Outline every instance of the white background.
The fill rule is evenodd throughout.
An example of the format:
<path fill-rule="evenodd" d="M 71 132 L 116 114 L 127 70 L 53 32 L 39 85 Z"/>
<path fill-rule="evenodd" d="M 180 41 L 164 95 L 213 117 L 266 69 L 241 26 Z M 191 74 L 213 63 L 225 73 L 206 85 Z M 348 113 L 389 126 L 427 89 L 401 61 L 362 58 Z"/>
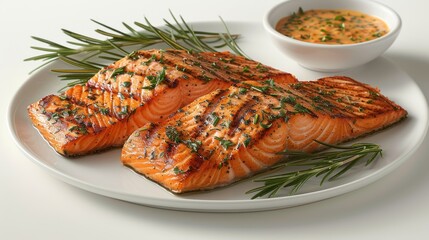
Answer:
<path fill-rule="evenodd" d="M 81 190 L 57 180 L 27 159 L 14 144 L 7 128 L 7 107 L 16 91 L 28 77 L 28 72 L 39 64 L 35 62 L 23 62 L 23 59 L 37 54 L 28 47 L 36 43 L 29 36 L 38 36 L 61 42 L 65 40 L 59 29 L 64 28 L 90 34 L 95 27 L 88 19 L 95 19 L 119 28 L 121 22 L 143 21 L 145 15 L 154 24 L 161 24 L 162 17 L 169 17 L 168 9 L 184 16 L 187 21 L 217 20 L 220 14 L 225 20 L 260 21 L 269 7 L 281 1 L 274 0 L 254 1 L 176 1 L 172 0 L 138 1 L 42 1 L 0 0 L 0 69 L 3 85 L 0 96 L 0 239 L 263 239 L 429 239 L 429 162 L 428 157 L 429 142 L 427 137 L 417 152 L 407 161 L 392 173 L 375 183 L 356 191 L 331 199 L 303 206 L 273 211 L 250 213 L 197 213 L 173 211 L 150 208 L 108 198 Z M 398 39 L 384 56 L 394 62 L 419 84 L 426 96 L 429 92 L 429 30 L 427 26 L 427 3 L 420 1 L 382 0 L 397 11 L 403 19 L 403 29 Z"/>

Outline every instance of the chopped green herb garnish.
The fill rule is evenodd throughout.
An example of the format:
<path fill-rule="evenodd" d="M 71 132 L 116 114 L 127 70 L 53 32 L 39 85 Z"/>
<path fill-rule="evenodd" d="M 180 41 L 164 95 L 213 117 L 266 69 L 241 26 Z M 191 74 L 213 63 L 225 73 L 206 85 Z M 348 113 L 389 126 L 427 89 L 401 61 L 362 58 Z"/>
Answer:
<path fill-rule="evenodd" d="M 121 86 L 126 87 L 127 87 L 127 88 L 131 86 L 131 82 L 123 82 L 122 81 Z"/>
<path fill-rule="evenodd" d="M 229 128 L 231 123 L 231 121 L 229 120 L 227 121 L 225 121 L 220 125 L 226 128 Z"/>
<path fill-rule="evenodd" d="M 79 133 L 83 134 L 87 134 L 88 133 L 86 128 L 85 125 L 77 126 L 76 124 L 74 127 L 73 125 L 70 129 L 69 127 L 69 131 L 73 132 L 76 131 Z"/>
<path fill-rule="evenodd" d="M 378 32 L 371 35 L 374 37 L 378 37 L 377 38 L 382 36 L 382 33 Z"/>
<path fill-rule="evenodd" d="M 125 66 L 119 68 L 117 68 L 113 71 L 110 77 L 113 78 L 117 76 L 118 75 L 124 74 L 125 72 Z"/>
<path fill-rule="evenodd" d="M 153 54 L 148 60 L 141 63 L 141 65 L 149 65 L 152 61 L 156 60 L 156 56 Z"/>
<path fill-rule="evenodd" d="M 268 68 L 263 66 L 261 63 L 258 63 L 256 67 L 257 70 L 259 70 L 257 71 L 261 73 L 269 71 L 268 70 Z"/>
<path fill-rule="evenodd" d="M 273 79 L 269 79 L 264 82 L 264 83 L 270 85 L 268 86 L 274 87 L 275 85 L 275 83 Z"/>
<path fill-rule="evenodd" d="M 296 102 L 296 100 L 294 96 L 290 95 L 286 96 L 288 97 L 283 97 L 281 100 L 281 102 L 292 104 L 295 104 Z"/>
<path fill-rule="evenodd" d="M 234 143 L 229 140 L 225 140 L 224 138 L 216 137 L 216 136 L 213 138 L 219 141 L 221 145 L 225 150 L 234 145 Z"/>
<path fill-rule="evenodd" d="M 323 42 L 326 42 L 331 40 L 334 39 L 330 36 L 332 35 L 325 35 L 319 39 Z"/>
<path fill-rule="evenodd" d="M 296 89 L 297 90 L 301 88 L 302 87 L 302 83 L 301 82 L 297 83 L 291 84 L 292 88 Z"/>
<path fill-rule="evenodd" d="M 174 175 L 175 173 L 176 175 L 185 173 L 186 172 L 180 169 L 179 170 L 179 166 L 178 168 L 177 166 L 173 168 Z"/>
<path fill-rule="evenodd" d="M 166 72 L 164 67 L 162 70 L 158 72 L 156 76 L 147 76 L 146 78 L 150 81 L 151 85 L 142 88 L 145 89 L 152 90 L 154 89 L 165 80 Z"/>
<path fill-rule="evenodd" d="M 134 61 L 138 59 L 139 58 L 139 54 L 138 51 L 134 51 L 130 53 L 127 57 L 132 60 Z"/>
<path fill-rule="evenodd" d="M 244 146 L 246 146 L 246 147 L 250 144 L 251 140 L 250 136 L 246 134 L 244 135 L 246 138 L 243 142 Z"/>
<path fill-rule="evenodd" d="M 154 160 L 156 155 L 155 152 L 156 151 L 153 151 L 150 153 L 149 160 Z"/>
<path fill-rule="evenodd" d="M 51 117 L 53 119 L 56 121 L 60 118 L 60 116 L 58 112 L 56 112 L 52 114 Z"/>
<path fill-rule="evenodd" d="M 99 111 L 104 115 L 108 115 L 110 111 L 109 110 L 108 108 L 99 108 Z"/>
<path fill-rule="evenodd" d="M 198 151 L 201 146 L 202 142 L 198 140 L 197 141 L 185 140 L 186 141 L 182 141 L 187 147 L 191 149 L 192 152 L 198 152 Z"/>
<path fill-rule="evenodd" d="M 209 117 L 213 126 L 217 126 L 217 123 L 218 125 L 220 119 L 218 115 L 214 112 L 210 114 Z"/>
<path fill-rule="evenodd" d="M 166 135 L 172 142 L 176 143 L 180 143 L 181 139 L 180 140 L 180 135 L 181 135 L 176 128 L 169 126 L 167 126 L 166 131 Z"/>
<path fill-rule="evenodd" d="M 199 76 L 197 77 L 205 82 L 208 82 L 213 79 L 211 78 L 205 74 Z"/>
<path fill-rule="evenodd" d="M 117 114 L 121 115 L 125 115 L 128 114 L 129 107 L 127 104 L 126 106 L 122 106 L 121 110 L 122 111 Z"/>
<path fill-rule="evenodd" d="M 302 34 L 301 33 L 300 38 L 304 40 L 310 39 L 311 36 L 308 34 Z"/>
<path fill-rule="evenodd" d="M 376 98 L 380 96 L 379 95 L 378 93 L 373 91 L 369 91 L 369 93 L 372 98 Z"/>
<path fill-rule="evenodd" d="M 261 122 L 259 124 L 262 128 L 267 129 L 271 127 L 272 125 L 272 123 L 266 124 L 265 124 Z"/>
<path fill-rule="evenodd" d="M 245 88 L 239 88 L 239 94 L 245 94 L 248 90 Z"/>
<path fill-rule="evenodd" d="M 218 169 L 219 169 L 226 165 L 227 165 L 228 161 L 230 157 L 229 156 L 225 156 L 227 157 L 224 157 L 220 163 L 219 162 Z"/>
<path fill-rule="evenodd" d="M 255 114 L 253 120 L 253 124 L 257 124 L 259 121 L 259 114 Z"/>
<path fill-rule="evenodd" d="M 346 18 L 344 16 L 340 15 L 339 15 L 335 17 L 335 20 L 338 21 L 344 21 L 342 22 L 346 21 Z"/>
<path fill-rule="evenodd" d="M 309 113 L 309 114 L 312 112 L 305 107 L 298 103 L 296 103 L 294 107 L 295 110 L 299 113 Z"/>
<path fill-rule="evenodd" d="M 66 100 L 67 98 L 67 96 L 65 95 L 59 95 L 58 97 L 62 100 Z"/>
<path fill-rule="evenodd" d="M 259 92 L 265 93 L 268 89 L 270 87 L 266 86 L 261 87 L 257 86 L 253 86 L 252 84 L 251 89 L 255 90 Z"/>

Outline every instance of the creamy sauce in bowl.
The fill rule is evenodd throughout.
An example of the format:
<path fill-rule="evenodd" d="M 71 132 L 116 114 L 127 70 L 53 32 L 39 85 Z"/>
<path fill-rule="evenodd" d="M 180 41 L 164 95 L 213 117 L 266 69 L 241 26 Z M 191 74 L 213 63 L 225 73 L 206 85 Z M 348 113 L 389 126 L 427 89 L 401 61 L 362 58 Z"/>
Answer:
<path fill-rule="evenodd" d="M 349 10 L 335 10 L 319 9 L 304 11 L 300 8 L 298 12 L 280 19 L 276 25 L 276 30 L 282 34 L 297 40 L 314 43 L 338 45 L 345 44 L 352 44 L 364 42 L 376 39 L 385 35 L 389 32 L 389 28 L 384 21 L 376 17 L 365 14 L 361 12 Z"/>

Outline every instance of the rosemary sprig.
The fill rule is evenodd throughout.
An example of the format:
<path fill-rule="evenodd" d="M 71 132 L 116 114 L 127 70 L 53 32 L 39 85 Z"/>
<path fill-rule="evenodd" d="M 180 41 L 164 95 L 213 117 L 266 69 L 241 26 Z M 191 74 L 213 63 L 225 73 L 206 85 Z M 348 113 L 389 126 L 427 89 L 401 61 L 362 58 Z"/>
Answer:
<path fill-rule="evenodd" d="M 333 150 L 315 153 L 307 153 L 295 151 L 286 151 L 279 153 L 286 157 L 287 161 L 272 167 L 276 169 L 288 167 L 292 166 L 297 167 L 306 167 L 303 170 L 274 175 L 254 180 L 263 184 L 262 186 L 252 189 L 246 193 L 257 193 L 251 198 L 253 199 L 264 196 L 273 197 L 277 194 L 279 190 L 287 187 L 291 187 L 290 193 L 295 194 L 310 178 L 323 176 L 320 182 L 321 186 L 326 180 L 331 181 L 337 179 L 349 170 L 360 161 L 366 160 L 366 166 L 373 162 L 382 154 L 382 150 L 378 145 L 370 143 L 358 143 L 348 146 L 332 145 L 317 141 L 316 142 L 325 146 L 336 150 Z"/>
<path fill-rule="evenodd" d="M 179 21 L 170 10 L 170 13 L 174 22 L 170 22 L 164 19 L 165 26 L 159 28 L 154 26 L 145 17 L 145 23 L 135 22 L 133 27 L 123 21 L 122 25 L 126 28 L 126 32 L 119 30 L 97 21 L 93 20 L 93 22 L 102 27 L 102 29 L 96 29 L 95 32 L 105 39 L 100 39 L 88 36 L 64 29 L 62 29 L 63 33 L 74 40 L 66 42 L 71 46 L 67 46 L 39 37 L 31 37 L 37 41 L 49 46 L 43 47 L 32 46 L 31 48 L 44 52 L 41 54 L 25 59 L 25 61 L 44 61 L 36 70 L 55 60 L 61 60 L 73 68 L 57 69 L 51 71 L 61 74 L 60 79 L 68 81 L 67 87 L 85 83 L 92 76 L 98 72 L 100 68 L 104 67 L 107 59 L 110 62 L 119 60 L 131 52 L 137 50 L 163 43 L 172 48 L 186 50 L 193 52 L 214 51 L 219 48 L 227 46 L 234 52 L 239 55 L 244 55 L 243 51 L 239 48 L 235 41 L 240 36 L 237 34 L 231 34 L 223 20 L 221 19 L 226 31 L 225 33 L 210 32 L 204 31 L 195 31 L 181 16 Z"/>

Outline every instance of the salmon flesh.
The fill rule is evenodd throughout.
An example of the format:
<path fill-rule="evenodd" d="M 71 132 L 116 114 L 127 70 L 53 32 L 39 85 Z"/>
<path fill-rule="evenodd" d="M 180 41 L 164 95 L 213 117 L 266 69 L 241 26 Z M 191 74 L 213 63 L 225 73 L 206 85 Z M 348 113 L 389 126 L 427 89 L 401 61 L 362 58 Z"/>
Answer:
<path fill-rule="evenodd" d="M 327 77 L 316 81 L 292 83 L 280 83 L 270 80 L 241 82 L 233 85 L 226 89 L 217 89 L 187 105 L 168 118 L 158 123 L 149 123 L 133 133 L 123 146 L 121 158 L 123 164 L 175 193 L 212 189 L 246 178 L 272 166 L 282 160 L 282 156 L 277 154 L 285 150 L 296 150 L 310 152 L 320 150 L 323 146 L 314 140 L 332 144 L 338 144 L 384 128 L 406 117 L 408 112 L 384 96 L 376 89 L 346 77 Z"/>
<path fill-rule="evenodd" d="M 70 88 L 61 95 L 49 95 L 32 104 L 28 108 L 28 113 L 33 124 L 47 141 L 58 153 L 68 156 L 82 155 L 112 147 L 121 146 L 134 131 L 147 123 L 156 123 L 166 118 L 177 110 L 201 96 L 220 89 L 226 89 L 233 84 L 246 80 L 263 81 L 271 79 L 277 82 L 296 82 L 297 80 L 291 75 L 254 61 L 227 52 L 217 53 L 213 52 L 193 53 L 177 50 L 144 50 L 135 52 L 124 58 L 102 69 L 83 86 L 79 85 Z"/>

